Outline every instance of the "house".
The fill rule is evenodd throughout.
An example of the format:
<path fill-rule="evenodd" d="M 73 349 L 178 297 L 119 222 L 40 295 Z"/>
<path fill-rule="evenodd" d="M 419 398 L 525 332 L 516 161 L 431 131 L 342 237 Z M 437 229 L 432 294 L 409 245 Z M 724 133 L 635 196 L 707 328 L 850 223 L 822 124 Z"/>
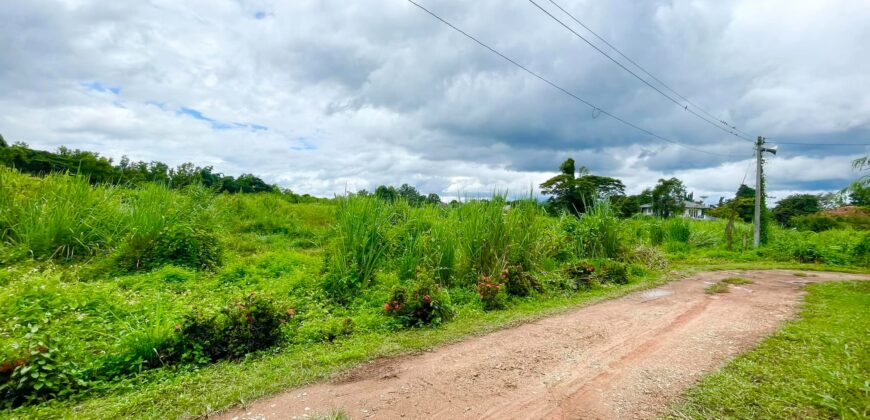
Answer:
<path fill-rule="evenodd" d="M 681 217 L 702 220 L 712 220 L 713 218 L 706 215 L 706 211 L 710 208 L 704 204 L 691 201 L 684 201 L 684 211 Z M 655 216 L 652 208 L 652 204 L 644 204 L 640 206 L 641 210 L 641 214 L 649 216 Z"/>

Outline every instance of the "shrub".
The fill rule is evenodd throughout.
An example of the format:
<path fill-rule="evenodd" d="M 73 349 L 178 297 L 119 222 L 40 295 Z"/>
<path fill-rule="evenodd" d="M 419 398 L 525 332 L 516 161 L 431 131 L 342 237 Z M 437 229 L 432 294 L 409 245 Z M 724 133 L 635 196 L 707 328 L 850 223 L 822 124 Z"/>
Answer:
<path fill-rule="evenodd" d="M 536 280 L 529 272 L 523 270 L 522 265 L 512 265 L 505 268 L 500 275 L 501 280 L 505 283 L 507 294 L 522 297 L 529 296 L 534 291 L 542 291 L 540 284 Z"/>
<path fill-rule="evenodd" d="M 23 353 L 0 361 L 0 407 L 9 408 L 28 403 L 32 403 L 67 396 L 88 385 L 84 379 L 84 372 L 75 364 L 66 360 L 66 355 L 59 351 L 50 340 L 47 345 L 41 340 L 31 340 Z"/>
<path fill-rule="evenodd" d="M 304 321 L 302 325 L 297 332 L 300 339 L 304 342 L 321 342 L 323 341 L 332 342 L 341 337 L 349 335 L 354 331 L 355 325 L 353 319 L 348 317 L 339 317 L 327 316 L 321 319 Z"/>
<path fill-rule="evenodd" d="M 640 245 L 635 247 L 632 253 L 631 258 L 634 262 L 638 263 L 651 270 L 663 270 L 667 268 L 668 264 L 665 255 L 657 248 Z"/>
<path fill-rule="evenodd" d="M 242 299 L 228 305 L 217 314 L 210 316 L 196 315 L 186 317 L 179 327 L 180 337 L 175 353 L 181 361 L 200 363 L 224 359 L 236 359 L 253 352 L 271 347 L 281 340 L 281 324 L 287 321 L 288 311 L 282 311 L 270 300 L 251 293 Z"/>
<path fill-rule="evenodd" d="M 840 225 L 834 218 L 820 214 L 797 216 L 791 219 L 791 224 L 799 230 L 806 230 L 816 232 L 820 232 L 833 229 L 840 227 Z"/>
<path fill-rule="evenodd" d="M 501 309 L 506 306 L 506 295 L 503 284 L 491 276 L 480 276 L 477 286 L 477 290 L 485 310 L 492 310 Z"/>
<path fill-rule="evenodd" d="M 623 285 L 629 283 L 628 270 L 626 264 L 615 261 L 607 260 L 602 265 L 600 276 L 603 282 Z"/>
<path fill-rule="evenodd" d="M 447 296 L 428 276 L 420 276 L 422 278 L 412 291 L 401 288 L 394 289 L 389 300 L 383 306 L 385 313 L 390 316 L 397 318 L 406 326 L 410 327 L 430 325 L 437 325 L 452 318 L 452 313 Z"/>
<path fill-rule="evenodd" d="M 119 264 L 127 270 L 147 270 L 170 264 L 196 269 L 209 270 L 219 267 L 221 263 L 222 251 L 217 237 L 209 231 L 193 226 L 185 224 L 177 224 L 165 227 L 153 239 L 145 241 L 130 241 L 119 250 L 118 257 Z"/>
<path fill-rule="evenodd" d="M 593 276 L 595 272 L 595 268 L 592 264 L 585 262 L 579 262 L 571 265 L 566 268 L 565 271 L 566 276 L 573 282 L 572 287 L 575 291 L 581 288 L 587 288 L 593 286 Z"/>

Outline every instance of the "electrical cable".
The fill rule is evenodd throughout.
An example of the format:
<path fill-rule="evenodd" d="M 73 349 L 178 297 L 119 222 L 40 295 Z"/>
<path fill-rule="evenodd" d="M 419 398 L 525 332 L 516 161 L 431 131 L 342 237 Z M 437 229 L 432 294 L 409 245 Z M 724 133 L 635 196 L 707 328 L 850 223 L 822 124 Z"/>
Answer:
<path fill-rule="evenodd" d="M 754 142 L 754 141 L 732 130 L 726 128 L 719 124 L 701 115 L 696 112 L 664 92 L 660 89 L 649 82 L 608 54 L 544 8 L 534 0 L 527 0 L 552 19 L 558 23 L 621 68 L 678 106 L 714 127 L 745 141 Z"/>
<path fill-rule="evenodd" d="M 495 54 L 536 78 L 576 100 L 586 105 L 602 114 L 606 115 L 622 123 L 657 139 L 683 147 L 687 149 L 715 156 L 730 157 L 736 157 L 740 155 L 715 153 L 693 147 L 688 145 L 659 135 L 647 129 L 641 127 L 601 108 L 581 98 L 555 83 L 510 58 L 486 44 L 480 40 L 464 31 L 413 0 L 406 0 L 439 21 Z"/>

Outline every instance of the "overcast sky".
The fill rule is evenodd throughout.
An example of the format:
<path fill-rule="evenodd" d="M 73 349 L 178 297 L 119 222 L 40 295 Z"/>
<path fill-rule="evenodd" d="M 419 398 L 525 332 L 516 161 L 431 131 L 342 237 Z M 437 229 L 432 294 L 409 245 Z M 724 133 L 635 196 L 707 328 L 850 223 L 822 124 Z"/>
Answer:
<path fill-rule="evenodd" d="M 210 165 L 227 174 L 251 172 L 296 192 L 327 196 L 383 184 L 407 184 L 448 197 L 500 190 L 524 193 L 552 175 L 567 156 L 599 174 L 622 178 L 633 194 L 665 177 L 678 176 L 697 196 L 731 196 L 748 171 L 747 184 L 753 179 L 752 145 L 702 122 L 613 64 L 525 0 L 416 0 L 421 4 L 520 63 L 600 108 L 663 136 L 721 156 L 705 154 L 658 140 L 597 112 L 499 58 L 404 0 L 182 1 L 3 0 L 0 9 L 0 132 L 9 141 L 23 141 L 35 148 L 50 149 L 65 146 L 96 151 L 108 157 Z M 686 98 L 751 135 L 763 135 L 783 142 L 870 143 L 870 2 L 864 0 L 702 1 L 556 0 L 560 5 Z M 838 189 L 857 177 L 848 164 L 870 147 L 782 146 L 766 167 L 770 194 L 778 198 L 797 191 L 817 192 Z M 569 23 L 547 0 L 535 0 Z"/>

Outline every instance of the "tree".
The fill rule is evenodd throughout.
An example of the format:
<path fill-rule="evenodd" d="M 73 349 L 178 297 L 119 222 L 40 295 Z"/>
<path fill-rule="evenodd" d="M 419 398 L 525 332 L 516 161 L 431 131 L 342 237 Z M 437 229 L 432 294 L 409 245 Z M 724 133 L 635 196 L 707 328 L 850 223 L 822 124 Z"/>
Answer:
<path fill-rule="evenodd" d="M 649 198 L 651 201 L 653 213 L 661 217 L 671 217 L 682 213 L 685 207 L 686 190 L 684 184 L 678 178 L 672 178 L 668 179 L 659 179 L 658 183 L 649 193 Z"/>
<path fill-rule="evenodd" d="M 606 198 L 624 195 L 625 186 L 619 179 L 591 174 L 584 165 L 577 169 L 573 159 L 569 158 L 560 165 L 560 173 L 539 185 L 543 194 L 549 195 L 548 204 L 551 212 L 567 211 L 574 214 L 586 213 L 587 206 L 591 206 L 596 198 Z"/>
<path fill-rule="evenodd" d="M 431 193 L 426 196 L 426 202 L 430 204 L 439 204 L 441 203 L 441 199 L 439 195 L 434 193 Z"/>
<path fill-rule="evenodd" d="M 820 200 L 819 196 L 810 194 L 794 194 L 780 200 L 774 208 L 772 214 L 774 219 L 781 224 L 785 226 L 792 226 L 792 218 L 799 216 L 817 213 L 821 210 Z"/>
<path fill-rule="evenodd" d="M 387 201 L 391 202 L 395 201 L 398 197 L 398 193 L 396 189 L 392 186 L 388 187 L 384 185 L 379 185 L 376 189 L 374 193 L 375 197 Z"/>
<path fill-rule="evenodd" d="M 8 143 L 6 141 L 3 137 L 1 133 L 0 135 L 0 148 L 6 148 L 8 147 Z"/>
<path fill-rule="evenodd" d="M 610 200 L 615 212 L 622 218 L 628 218 L 640 212 L 641 199 L 641 195 L 621 195 L 619 196 L 611 196 Z"/>

